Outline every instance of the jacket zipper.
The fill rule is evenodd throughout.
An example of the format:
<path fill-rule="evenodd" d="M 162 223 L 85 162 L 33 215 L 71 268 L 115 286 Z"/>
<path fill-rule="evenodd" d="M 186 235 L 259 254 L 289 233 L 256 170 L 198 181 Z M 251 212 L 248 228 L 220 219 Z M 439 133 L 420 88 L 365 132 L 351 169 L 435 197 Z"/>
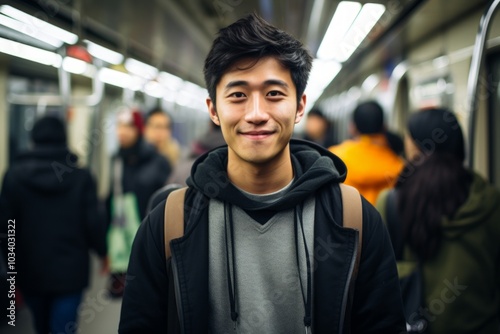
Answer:
<path fill-rule="evenodd" d="M 176 261 L 174 248 L 172 246 L 171 251 L 171 261 L 174 283 L 175 297 L 177 308 L 180 326 L 180 332 L 183 334 L 185 333 L 184 326 L 184 322 L 183 309 L 181 299 L 180 287 L 178 274 Z"/>
<path fill-rule="evenodd" d="M 349 289 L 356 260 L 358 251 L 359 236 L 359 232 L 358 230 L 358 234 L 355 235 L 355 242 L 354 253 L 351 259 L 349 271 L 346 283 L 344 290 L 342 304 L 340 320 L 339 327 L 339 334 L 343 334 L 343 328 L 345 321 L 345 317 L 347 301 L 348 299 Z"/>

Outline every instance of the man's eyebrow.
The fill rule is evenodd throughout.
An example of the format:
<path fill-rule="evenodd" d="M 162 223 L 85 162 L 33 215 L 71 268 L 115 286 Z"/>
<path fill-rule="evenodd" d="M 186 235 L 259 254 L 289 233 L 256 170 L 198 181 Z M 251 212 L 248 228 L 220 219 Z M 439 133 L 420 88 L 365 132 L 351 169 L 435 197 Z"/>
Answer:
<path fill-rule="evenodd" d="M 277 85 L 287 89 L 289 88 L 289 85 L 284 81 L 277 79 L 271 79 L 264 81 L 263 86 L 270 86 Z M 232 88 L 242 86 L 249 86 L 249 82 L 242 80 L 235 80 L 237 81 L 232 81 L 227 84 L 224 89 L 224 91 L 226 91 Z"/>
<path fill-rule="evenodd" d="M 284 81 L 276 79 L 268 79 L 270 80 L 266 80 L 264 83 L 265 86 L 270 86 L 275 85 L 282 86 L 284 88 L 289 88 L 289 85 Z"/>
<path fill-rule="evenodd" d="M 250 84 L 247 81 L 239 80 L 235 81 L 232 81 L 227 84 L 224 89 L 224 91 L 226 91 L 232 88 L 242 86 L 247 86 Z"/>

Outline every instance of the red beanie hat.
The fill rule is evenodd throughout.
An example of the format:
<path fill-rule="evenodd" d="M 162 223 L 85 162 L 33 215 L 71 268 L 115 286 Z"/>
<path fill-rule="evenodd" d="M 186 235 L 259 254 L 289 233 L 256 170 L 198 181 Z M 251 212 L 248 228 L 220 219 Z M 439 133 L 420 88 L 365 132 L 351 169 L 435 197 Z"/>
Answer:
<path fill-rule="evenodd" d="M 142 114 L 139 109 L 131 109 L 125 108 L 119 112 L 117 117 L 118 123 L 130 125 L 134 126 L 138 131 L 138 133 L 142 135 L 144 128 L 144 122 Z"/>

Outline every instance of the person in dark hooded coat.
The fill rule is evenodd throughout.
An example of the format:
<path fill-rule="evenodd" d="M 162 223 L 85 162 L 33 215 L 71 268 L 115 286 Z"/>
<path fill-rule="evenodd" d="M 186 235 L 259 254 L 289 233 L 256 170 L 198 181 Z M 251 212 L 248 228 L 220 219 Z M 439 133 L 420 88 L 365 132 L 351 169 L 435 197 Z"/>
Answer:
<path fill-rule="evenodd" d="M 144 122 L 142 114 L 138 109 L 123 107 L 117 114 L 117 134 L 119 145 L 119 149 L 116 155 L 112 158 L 111 183 L 110 192 L 107 202 L 109 230 L 108 235 L 111 277 L 108 288 L 110 296 L 114 298 L 120 298 L 123 293 L 123 289 L 126 283 L 125 279 L 126 263 L 128 259 L 126 252 L 118 256 L 114 255 L 121 250 L 122 242 L 121 238 L 117 243 L 111 236 L 113 227 L 127 225 L 124 233 L 128 233 L 126 238 L 127 248 L 129 248 L 135 235 L 135 231 L 129 226 L 140 224 L 146 215 L 148 202 L 150 198 L 156 191 L 166 184 L 167 179 L 171 172 L 171 166 L 167 159 L 158 152 L 155 147 L 145 141 L 143 137 L 144 127 Z M 117 218 L 120 214 L 116 199 L 123 195 L 134 197 L 132 203 L 121 206 L 122 210 L 129 213 L 126 217 L 127 223 Z M 125 257 L 125 262 L 121 261 Z"/>
<path fill-rule="evenodd" d="M 66 147 L 66 133 L 62 120 L 53 116 L 46 116 L 37 121 L 30 134 L 35 148 L 18 156 L 4 175 L 0 198 L 1 232 L 6 233 L 8 221 L 14 226 L 15 238 L 15 266 L 9 270 L 17 273 L 16 283 L 32 313 L 37 333 L 65 333 L 69 324 L 76 329 L 77 311 L 83 292 L 89 282 L 89 250 L 94 250 L 102 260 L 103 271 L 107 270 L 105 231 L 105 221 L 98 215 L 98 202 L 95 183 L 91 174 L 87 169 L 77 167 L 77 157 Z M 3 250 L 6 254 L 6 242 L 2 242 Z"/>

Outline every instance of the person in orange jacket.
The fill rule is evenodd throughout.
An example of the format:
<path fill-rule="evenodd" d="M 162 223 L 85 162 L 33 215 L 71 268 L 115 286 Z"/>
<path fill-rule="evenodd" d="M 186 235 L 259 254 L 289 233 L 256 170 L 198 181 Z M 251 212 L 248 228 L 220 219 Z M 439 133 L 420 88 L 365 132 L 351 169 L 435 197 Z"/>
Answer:
<path fill-rule="evenodd" d="M 360 104 L 355 108 L 351 125 L 351 131 L 353 139 L 349 139 L 338 145 L 332 146 L 328 149 L 333 153 L 340 157 L 346 165 L 348 171 L 345 183 L 356 187 L 360 192 L 370 203 L 374 204 L 380 191 L 388 187 L 392 187 L 403 166 L 403 161 L 390 147 L 385 133 L 384 116 L 381 106 L 376 101 L 368 101 Z"/>

